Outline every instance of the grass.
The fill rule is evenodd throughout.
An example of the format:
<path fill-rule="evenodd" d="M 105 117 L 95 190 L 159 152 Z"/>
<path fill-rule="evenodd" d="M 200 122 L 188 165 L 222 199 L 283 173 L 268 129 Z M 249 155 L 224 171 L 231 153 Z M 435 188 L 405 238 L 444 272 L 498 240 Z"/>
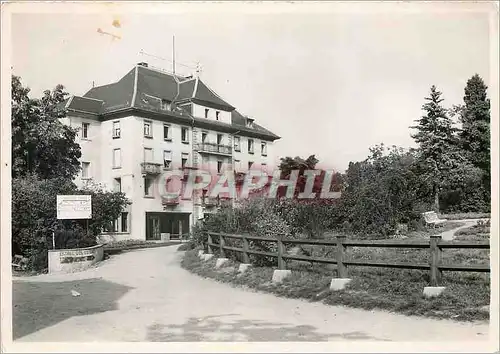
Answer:
<path fill-rule="evenodd" d="M 436 235 L 462 226 L 465 224 L 462 222 L 448 221 L 444 223 L 435 227 L 428 227 L 424 229 L 420 230 L 409 231 L 405 236 L 409 238 L 428 238 L 432 235 Z"/>
<path fill-rule="evenodd" d="M 132 240 L 124 240 L 120 241 L 113 241 L 105 244 L 104 247 L 105 252 L 109 254 L 112 253 L 119 253 L 123 251 L 131 250 L 136 249 L 151 248 L 168 246 L 173 245 L 181 244 L 182 242 L 177 240 L 160 242 L 156 241 Z"/>
<path fill-rule="evenodd" d="M 439 214 L 439 218 L 444 219 L 451 220 L 472 219 L 480 219 L 487 218 L 487 219 L 491 218 L 491 214 L 489 213 L 482 213 L 470 212 L 468 213 L 463 213 L 443 214 Z"/>
<path fill-rule="evenodd" d="M 429 299 L 424 298 L 422 294 L 423 288 L 429 285 L 429 276 L 427 271 L 390 269 L 367 267 L 349 267 L 349 276 L 353 279 L 345 290 L 335 292 L 328 290 L 332 277 L 336 277 L 336 265 L 322 265 L 293 261 L 287 262 L 287 269 L 292 269 L 292 275 L 279 285 L 270 283 L 274 268 L 266 267 L 254 267 L 242 275 L 237 275 L 237 262 L 231 261 L 228 266 L 218 270 L 214 269 L 215 259 L 205 262 L 200 260 L 195 249 L 185 253 L 181 266 L 201 276 L 261 291 L 268 292 L 284 297 L 305 299 L 311 301 L 320 301 L 332 305 L 342 305 L 370 310 L 379 309 L 405 314 L 464 321 L 487 320 L 490 314 L 482 308 L 490 303 L 490 287 L 489 274 L 449 272 L 443 274 L 442 285 L 447 288 L 441 296 Z M 368 259 L 382 261 L 428 263 L 429 259 L 428 250 L 353 248 L 349 251 L 348 257 L 354 259 Z M 443 263 L 466 264 L 489 263 L 489 252 L 485 250 L 446 250 L 443 254 Z M 324 254 L 326 249 L 310 248 L 313 254 Z"/>

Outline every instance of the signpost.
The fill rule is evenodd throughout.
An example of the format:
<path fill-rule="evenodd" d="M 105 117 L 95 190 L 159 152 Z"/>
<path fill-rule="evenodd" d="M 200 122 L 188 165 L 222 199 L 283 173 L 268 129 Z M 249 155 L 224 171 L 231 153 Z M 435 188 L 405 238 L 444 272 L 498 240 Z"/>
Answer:
<path fill-rule="evenodd" d="M 80 219 L 87 219 L 87 229 L 88 227 L 88 219 L 92 219 L 91 195 L 57 195 L 57 220 Z M 53 231 L 53 247 L 55 250 L 55 234 Z"/>
<path fill-rule="evenodd" d="M 91 219 L 92 214 L 91 201 L 91 195 L 57 195 L 57 219 Z"/>

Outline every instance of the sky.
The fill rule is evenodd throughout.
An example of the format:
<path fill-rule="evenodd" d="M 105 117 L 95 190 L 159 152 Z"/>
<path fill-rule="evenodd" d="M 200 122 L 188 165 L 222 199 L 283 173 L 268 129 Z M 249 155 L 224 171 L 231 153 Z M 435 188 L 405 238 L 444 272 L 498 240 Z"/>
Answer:
<path fill-rule="evenodd" d="M 489 86 L 490 36 L 489 15 L 482 7 L 469 4 L 466 11 L 458 4 L 443 11 L 424 3 L 416 4 L 408 11 L 386 5 L 365 11 L 368 6 L 354 8 L 310 4 L 305 7 L 283 3 L 272 7 L 215 5 L 178 8 L 158 7 L 150 11 L 127 11 L 122 7 L 107 7 L 105 11 L 83 13 L 67 11 L 63 13 L 47 10 L 42 13 L 17 13 L 12 16 L 12 70 L 37 97 L 44 90 L 62 83 L 70 93 L 83 96 L 91 87 L 116 82 L 138 62 L 145 61 L 151 65 L 172 71 L 172 39 L 175 35 L 176 70 L 181 74 L 192 74 L 194 70 L 181 65 L 195 66 L 198 61 L 202 68 L 201 79 L 229 103 L 281 137 L 273 148 L 275 157 L 316 155 L 322 167 L 344 171 L 350 161 L 360 161 L 367 157 L 371 146 L 381 143 L 406 147 L 413 146 L 410 127 L 421 115 L 421 108 L 432 84 L 443 92 L 444 106 L 462 103 L 464 85 L 469 78 L 477 72 Z M 98 28 L 122 38 L 113 40 L 111 36 L 97 33 Z M 115 19 L 120 20 L 121 28 L 111 26 Z M 141 50 L 162 59 L 139 54 Z"/>

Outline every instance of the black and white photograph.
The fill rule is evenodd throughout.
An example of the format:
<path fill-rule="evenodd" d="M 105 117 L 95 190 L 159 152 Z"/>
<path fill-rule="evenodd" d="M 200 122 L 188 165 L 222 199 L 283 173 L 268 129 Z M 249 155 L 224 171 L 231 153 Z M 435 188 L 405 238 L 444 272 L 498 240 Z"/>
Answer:
<path fill-rule="evenodd" d="M 498 352 L 498 128 L 498 21 L 498 1 L 260 2 L 2 2 L 1 179 L 1 308 L 2 352 L 484 352 Z"/>

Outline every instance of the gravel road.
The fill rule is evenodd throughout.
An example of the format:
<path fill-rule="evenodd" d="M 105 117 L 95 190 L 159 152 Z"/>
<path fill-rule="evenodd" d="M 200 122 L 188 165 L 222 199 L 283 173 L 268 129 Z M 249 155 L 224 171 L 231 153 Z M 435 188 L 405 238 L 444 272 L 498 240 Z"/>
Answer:
<path fill-rule="evenodd" d="M 93 341 L 179 341 L 379 341 L 486 341 L 488 337 L 488 323 L 461 323 L 450 321 L 410 317 L 378 311 L 368 311 L 281 298 L 270 295 L 237 288 L 193 275 L 179 267 L 183 252 L 176 252 L 177 246 L 170 246 L 134 251 L 114 256 L 97 267 L 83 272 L 70 275 L 44 275 L 26 278 L 15 278 L 13 288 L 14 312 L 14 339 L 18 341 Z M 75 290 L 80 296 L 73 296 L 71 290 Z"/>

